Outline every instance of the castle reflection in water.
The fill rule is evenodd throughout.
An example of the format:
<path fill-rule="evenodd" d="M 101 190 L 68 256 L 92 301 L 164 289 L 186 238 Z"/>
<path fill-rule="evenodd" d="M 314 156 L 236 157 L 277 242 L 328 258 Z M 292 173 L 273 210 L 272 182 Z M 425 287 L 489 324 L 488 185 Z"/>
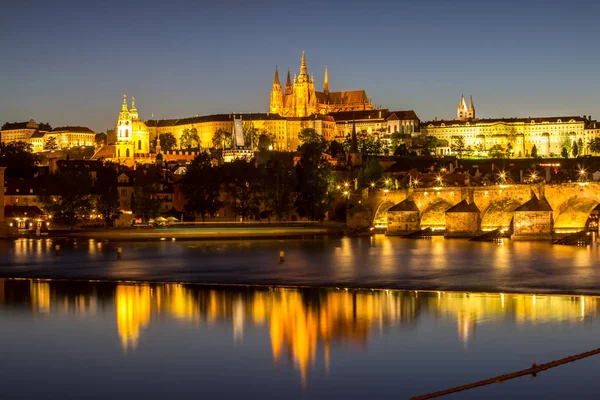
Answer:
<path fill-rule="evenodd" d="M 305 382 L 308 370 L 317 361 L 317 353 L 323 353 L 325 366 L 329 369 L 329 350 L 332 342 L 361 348 L 366 346 L 371 334 L 389 329 L 406 329 L 418 324 L 420 315 L 451 321 L 456 324 L 458 337 L 466 347 L 475 337 L 476 325 L 496 320 L 511 320 L 518 324 L 535 324 L 549 322 L 578 323 L 597 317 L 598 298 L 589 296 L 545 296 L 510 294 L 491 294 L 370 290 L 347 290 L 228 287 L 221 288 L 178 284 L 147 284 L 74 282 L 0 279 L 0 307 L 29 307 L 33 313 L 65 313 L 72 315 L 114 314 L 123 352 L 134 352 L 143 338 L 145 329 L 155 320 L 171 318 L 200 327 L 204 325 L 231 324 L 233 331 L 232 341 L 243 342 L 244 326 L 265 326 L 269 331 L 274 363 L 280 363 L 285 354 L 291 360 Z"/>

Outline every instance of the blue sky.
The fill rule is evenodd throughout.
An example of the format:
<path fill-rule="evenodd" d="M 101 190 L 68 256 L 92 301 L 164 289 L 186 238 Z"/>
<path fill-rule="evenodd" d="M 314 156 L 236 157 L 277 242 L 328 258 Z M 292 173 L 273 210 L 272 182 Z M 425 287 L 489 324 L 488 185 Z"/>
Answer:
<path fill-rule="evenodd" d="M 460 94 L 473 95 L 479 117 L 582 115 L 600 116 L 600 53 L 598 49 L 600 3 L 589 1 L 526 0 L 484 1 L 462 0 L 380 1 L 252 1 L 224 0 L 216 2 L 174 0 L 166 1 L 48 1 L 2 0 L 0 7 L 0 122 L 29 120 L 47 121 L 54 125 L 84 125 L 100 132 L 115 125 L 123 93 L 135 96 L 141 118 L 172 118 L 214 113 L 267 111 L 275 64 L 283 81 L 288 67 L 298 73 L 301 50 L 305 49 L 309 71 L 321 89 L 325 64 L 329 66 L 330 90 L 365 89 L 375 104 L 392 109 L 414 109 L 422 120 L 454 117 Z"/>

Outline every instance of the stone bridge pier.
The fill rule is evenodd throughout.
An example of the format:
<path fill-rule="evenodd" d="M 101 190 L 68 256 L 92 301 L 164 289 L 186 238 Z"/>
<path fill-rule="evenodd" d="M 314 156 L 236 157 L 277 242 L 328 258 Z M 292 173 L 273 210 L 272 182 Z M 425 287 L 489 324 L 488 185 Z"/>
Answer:
<path fill-rule="evenodd" d="M 473 236 L 481 232 L 499 229 L 512 233 L 515 239 L 549 239 L 552 235 L 573 233 L 587 228 L 588 218 L 600 203 L 600 184 L 593 182 L 548 185 L 543 183 L 528 185 L 496 185 L 490 186 L 421 188 L 371 192 L 362 196 L 361 207 L 356 207 L 348 220 L 348 226 L 355 227 L 373 226 L 390 234 L 402 234 L 420 229 L 430 228 L 435 231 L 443 232 L 448 236 Z"/>

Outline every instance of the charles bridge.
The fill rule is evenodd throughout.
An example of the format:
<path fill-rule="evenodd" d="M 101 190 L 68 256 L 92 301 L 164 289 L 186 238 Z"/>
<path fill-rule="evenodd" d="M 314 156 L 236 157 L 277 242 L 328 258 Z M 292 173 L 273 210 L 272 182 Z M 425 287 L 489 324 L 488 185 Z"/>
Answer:
<path fill-rule="evenodd" d="M 369 192 L 366 189 L 360 197 L 350 199 L 354 206 L 349 209 L 348 226 L 358 228 L 369 226 L 387 230 L 387 234 L 404 234 L 427 228 L 437 231 L 443 231 L 448 236 L 474 236 L 482 232 L 498 229 L 511 234 L 514 239 L 549 239 L 557 235 L 577 232 L 587 228 L 590 215 L 600 203 L 600 183 L 592 182 L 584 182 L 560 184 L 547 184 L 542 182 L 534 184 L 520 184 L 465 187 L 445 187 L 417 188 Z"/>

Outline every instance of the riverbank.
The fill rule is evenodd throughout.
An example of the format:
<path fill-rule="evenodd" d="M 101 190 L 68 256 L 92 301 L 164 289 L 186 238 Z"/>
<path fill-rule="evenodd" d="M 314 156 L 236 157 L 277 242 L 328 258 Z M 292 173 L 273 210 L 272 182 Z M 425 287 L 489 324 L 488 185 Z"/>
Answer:
<path fill-rule="evenodd" d="M 56 238 L 72 238 L 125 241 L 160 240 L 213 240 L 274 239 L 311 238 L 332 235 L 342 235 L 344 230 L 344 224 L 297 224 L 293 225 L 277 224 L 215 224 L 157 227 L 109 228 L 77 230 L 60 230 L 50 231 L 43 237 Z"/>

